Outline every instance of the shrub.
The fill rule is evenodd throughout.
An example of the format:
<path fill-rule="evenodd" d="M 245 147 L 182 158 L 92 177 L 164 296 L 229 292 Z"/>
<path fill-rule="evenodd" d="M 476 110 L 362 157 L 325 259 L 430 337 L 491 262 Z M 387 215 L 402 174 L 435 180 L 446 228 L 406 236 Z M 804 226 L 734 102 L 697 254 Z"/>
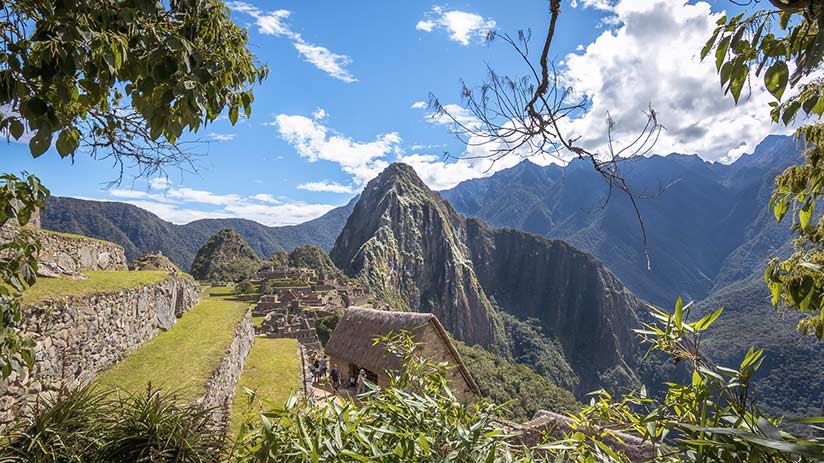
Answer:
<path fill-rule="evenodd" d="M 563 440 L 546 447 L 562 461 L 589 462 L 629 462 L 626 455 L 612 450 L 606 443 L 620 438 L 618 431 L 639 437 L 649 444 L 657 457 L 655 461 L 716 463 L 739 462 L 816 462 L 824 460 L 824 438 L 801 438 L 788 431 L 781 419 L 767 416 L 762 412 L 750 382 L 764 359 L 763 350 L 751 347 L 737 368 L 725 368 L 712 363 L 701 351 L 701 336 L 723 312 L 721 308 L 693 322 L 689 321 L 690 305 L 683 305 L 680 297 L 672 314 L 650 305 L 653 322 L 646 324 L 639 332 L 652 351 L 664 352 L 675 362 L 689 364 L 692 378 L 685 384 L 667 383 L 664 398 L 653 399 L 642 389 L 617 400 L 604 391 L 596 392 L 589 406 L 573 417 L 572 431 Z M 823 417 L 794 420 L 803 425 L 824 423 Z"/>
<path fill-rule="evenodd" d="M 180 403 L 174 395 L 150 388 L 140 393 L 124 395 L 90 386 L 69 391 L 47 400 L 28 417 L 23 417 L 12 432 L 0 442 L 0 462 L 62 462 L 105 463 L 134 462 L 217 463 L 223 451 L 223 438 L 211 416 L 211 410 L 205 410 L 195 405 Z"/>

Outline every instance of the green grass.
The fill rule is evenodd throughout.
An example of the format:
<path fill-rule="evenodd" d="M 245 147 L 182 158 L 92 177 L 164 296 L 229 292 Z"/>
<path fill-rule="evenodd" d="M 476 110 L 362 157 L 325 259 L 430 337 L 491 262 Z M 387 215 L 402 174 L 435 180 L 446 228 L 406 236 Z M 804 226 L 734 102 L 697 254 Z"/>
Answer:
<path fill-rule="evenodd" d="M 263 322 L 265 318 L 265 316 L 252 316 L 252 323 L 254 327 L 261 327 Z"/>
<path fill-rule="evenodd" d="M 166 271 L 89 271 L 83 273 L 91 278 L 87 280 L 74 280 L 59 278 L 41 278 L 30 288 L 24 294 L 23 300 L 24 304 L 31 304 L 48 299 L 55 299 L 70 296 L 79 296 L 94 293 L 110 292 L 158 283 L 172 277 Z"/>
<path fill-rule="evenodd" d="M 263 401 L 262 405 L 264 409 L 278 408 L 282 407 L 291 392 L 299 390 L 301 378 L 297 340 L 281 338 L 277 339 L 258 337 L 252 350 L 246 361 L 235 395 L 232 410 L 231 430 L 234 435 L 239 428 L 244 417 L 251 412 L 248 395 L 244 393 L 244 387 L 255 391 L 257 399 Z"/>
<path fill-rule="evenodd" d="M 229 288 L 209 288 L 197 306 L 180 318 L 174 327 L 152 339 L 122 361 L 99 376 L 96 383 L 132 392 L 139 391 L 146 388 L 148 384 L 173 391 L 183 400 L 190 400 L 204 394 L 206 382 L 231 342 L 237 324 L 247 310 L 247 304 L 235 300 Z"/>

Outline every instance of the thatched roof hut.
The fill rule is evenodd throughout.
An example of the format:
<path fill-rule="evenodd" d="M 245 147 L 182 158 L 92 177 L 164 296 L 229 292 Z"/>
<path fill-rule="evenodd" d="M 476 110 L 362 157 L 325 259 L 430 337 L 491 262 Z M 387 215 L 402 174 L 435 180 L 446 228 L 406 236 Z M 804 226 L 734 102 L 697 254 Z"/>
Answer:
<path fill-rule="evenodd" d="M 349 307 L 345 311 L 326 345 L 326 352 L 334 363 L 340 363 L 344 375 L 348 366 L 353 369 L 363 368 L 376 374 L 380 385 L 386 371 L 397 371 L 401 366 L 401 359 L 385 351 L 385 345 L 372 345 L 375 338 L 384 336 L 391 332 L 407 331 L 420 346 L 417 354 L 437 362 L 447 362 L 453 367 L 448 374 L 450 385 L 457 395 L 465 398 L 480 394 L 479 388 L 466 367 L 452 341 L 443 326 L 435 315 L 427 313 L 385 311 L 359 307 Z"/>

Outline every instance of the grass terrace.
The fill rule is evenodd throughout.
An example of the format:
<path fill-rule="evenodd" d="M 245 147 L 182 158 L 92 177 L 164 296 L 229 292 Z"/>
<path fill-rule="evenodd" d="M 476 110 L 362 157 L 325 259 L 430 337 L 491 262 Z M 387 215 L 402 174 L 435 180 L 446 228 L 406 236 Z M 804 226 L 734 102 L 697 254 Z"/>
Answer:
<path fill-rule="evenodd" d="M 180 318 L 175 326 L 151 340 L 112 368 L 102 373 L 95 382 L 102 385 L 119 388 L 132 393 L 146 388 L 150 382 L 153 386 L 175 391 L 181 399 L 188 400 L 195 399 L 204 393 L 207 380 L 231 343 L 236 326 L 247 310 L 247 303 L 235 300 L 230 288 L 209 288 L 202 294 L 199 304 Z"/>
<path fill-rule="evenodd" d="M 155 284 L 172 277 L 166 271 L 123 271 L 88 271 L 83 273 L 90 278 L 86 280 L 75 280 L 59 278 L 39 278 L 35 284 L 24 293 L 23 303 L 29 305 L 44 300 L 62 298 L 68 296 L 80 296 L 95 293 L 102 293 Z"/>
<path fill-rule="evenodd" d="M 254 327 L 259 328 L 261 327 L 265 318 L 265 316 L 252 316 L 252 323 Z"/>
<path fill-rule="evenodd" d="M 301 381 L 300 362 L 298 355 L 298 343 L 296 339 L 256 337 L 254 346 L 247 359 L 236 391 L 232 409 L 231 432 L 235 434 L 246 415 L 253 411 L 261 411 L 277 407 L 281 408 L 289 396 L 290 392 L 299 390 Z M 244 392 L 244 387 L 255 391 L 257 402 L 251 406 L 257 407 L 262 405 L 262 409 L 250 409 L 249 398 Z"/>

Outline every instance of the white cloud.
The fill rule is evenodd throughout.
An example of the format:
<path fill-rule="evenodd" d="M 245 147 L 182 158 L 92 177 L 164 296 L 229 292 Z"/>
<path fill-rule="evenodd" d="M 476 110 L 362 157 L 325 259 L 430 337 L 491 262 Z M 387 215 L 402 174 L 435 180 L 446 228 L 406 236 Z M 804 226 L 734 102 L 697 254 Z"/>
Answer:
<path fill-rule="evenodd" d="M 426 32 L 431 32 L 436 29 L 445 29 L 449 34 L 449 38 L 465 46 L 469 45 L 473 39 L 482 40 L 489 32 L 495 28 L 496 22 L 490 18 L 485 18 L 477 14 L 458 10 L 446 10 L 440 6 L 433 6 L 431 10 L 425 15 L 425 18 L 417 23 L 416 29 Z"/>
<path fill-rule="evenodd" d="M 745 88 L 738 106 L 734 104 L 732 97 L 723 95 L 712 58 L 700 63 L 699 56 L 700 50 L 715 27 L 715 22 L 722 13 L 712 13 L 708 2 L 688 3 L 684 0 L 623 0 L 619 2 L 585 1 L 585 6 L 611 11 L 615 26 L 605 31 L 581 53 L 566 55 L 564 79 L 580 93 L 591 98 L 591 108 L 583 115 L 567 124 L 573 136 L 582 135 L 581 143 L 588 148 L 604 150 L 607 132 L 605 123 L 608 112 L 616 122 L 615 136 L 620 140 L 632 140 L 646 120 L 643 114 L 651 103 L 657 114 L 658 120 L 667 127 L 653 150 L 658 153 L 697 153 L 708 160 L 732 161 L 744 152 L 750 152 L 768 133 L 788 131 L 771 123 L 768 104 L 771 98 L 760 79 L 751 79 L 751 93 Z"/>
<path fill-rule="evenodd" d="M 336 182 L 330 182 L 323 180 L 325 181 L 314 182 L 310 182 L 298 185 L 298 189 L 317 192 L 348 193 L 354 193 L 355 189 L 351 186 L 343 185 Z"/>
<path fill-rule="evenodd" d="M 268 194 L 257 194 L 252 196 L 253 199 L 264 202 L 274 204 L 282 204 L 283 202 L 279 200 L 274 198 L 272 195 Z M 254 182 L 257 183 L 263 183 L 261 182 Z"/>
<path fill-rule="evenodd" d="M 358 185 L 362 185 L 372 178 L 389 164 L 383 158 L 392 153 L 400 153 L 401 136 L 394 132 L 378 136 L 373 142 L 359 142 L 334 132 L 318 122 L 305 116 L 280 114 L 276 118 L 273 124 L 278 130 L 281 137 L 293 146 L 300 156 L 307 158 L 311 163 L 320 160 L 332 161 L 340 165 L 343 171 L 352 176 L 354 181 Z"/>
<path fill-rule="evenodd" d="M 312 113 L 312 118 L 318 121 L 322 121 L 328 117 L 328 114 L 323 108 L 319 107 Z"/>
<path fill-rule="evenodd" d="M 426 102 L 422 101 L 416 101 L 409 107 L 412 109 L 423 109 L 427 107 L 427 106 Z"/>
<path fill-rule="evenodd" d="M 307 42 L 299 33 L 293 31 L 287 22 L 291 12 L 284 9 L 266 12 L 255 6 L 241 1 L 226 2 L 228 7 L 234 11 L 253 17 L 258 28 L 258 32 L 264 34 L 285 37 L 291 40 L 296 49 L 305 60 L 334 78 L 349 83 L 358 81 L 345 67 L 353 62 L 349 56 L 335 53 L 324 47 Z"/>
<path fill-rule="evenodd" d="M 612 11 L 614 7 L 618 0 L 581 0 L 582 5 L 588 8 L 592 8 L 605 11 Z M 572 8 L 575 8 L 579 5 L 578 0 L 572 0 L 571 3 Z"/>
<path fill-rule="evenodd" d="M 235 139 L 236 135 L 237 134 L 226 134 L 211 132 L 207 135 L 214 141 L 221 142 L 231 141 Z"/>
<path fill-rule="evenodd" d="M 164 177 L 157 177 L 149 180 L 149 185 L 151 189 L 158 190 L 165 190 L 169 188 L 171 184 L 168 178 Z"/>
<path fill-rule="evenodd" d="M 344 68 L 353 62 L 349 56 L 334 53 L 324 47 L 305 43 L 294 42 L 294 46 L 305 59 L 319 69 L 329 74 L 330 76 L 348 83 L 356 82 L 357 80 Z"/>
<path fill-rule="evenodd" d="M 261 193 L 248 196 L 237 194 L 218 194 L 207 191 L 174 186 L 167 182 L 168 187 L 163 194 L 137 190 L 116 189 L 107 191 L 110 197 L 102 200 L 116 200 L 132 204 L 152 212 L 165 220 L 175 223 L 181 224 L 204 218 L 244 218 L 254 220 L 267 225 L 290 225 L 304 222 L 320 216 L 337 206 L 326 204 L 314 204 L 302 202 L 276 199 L 271 194 Z"/>

